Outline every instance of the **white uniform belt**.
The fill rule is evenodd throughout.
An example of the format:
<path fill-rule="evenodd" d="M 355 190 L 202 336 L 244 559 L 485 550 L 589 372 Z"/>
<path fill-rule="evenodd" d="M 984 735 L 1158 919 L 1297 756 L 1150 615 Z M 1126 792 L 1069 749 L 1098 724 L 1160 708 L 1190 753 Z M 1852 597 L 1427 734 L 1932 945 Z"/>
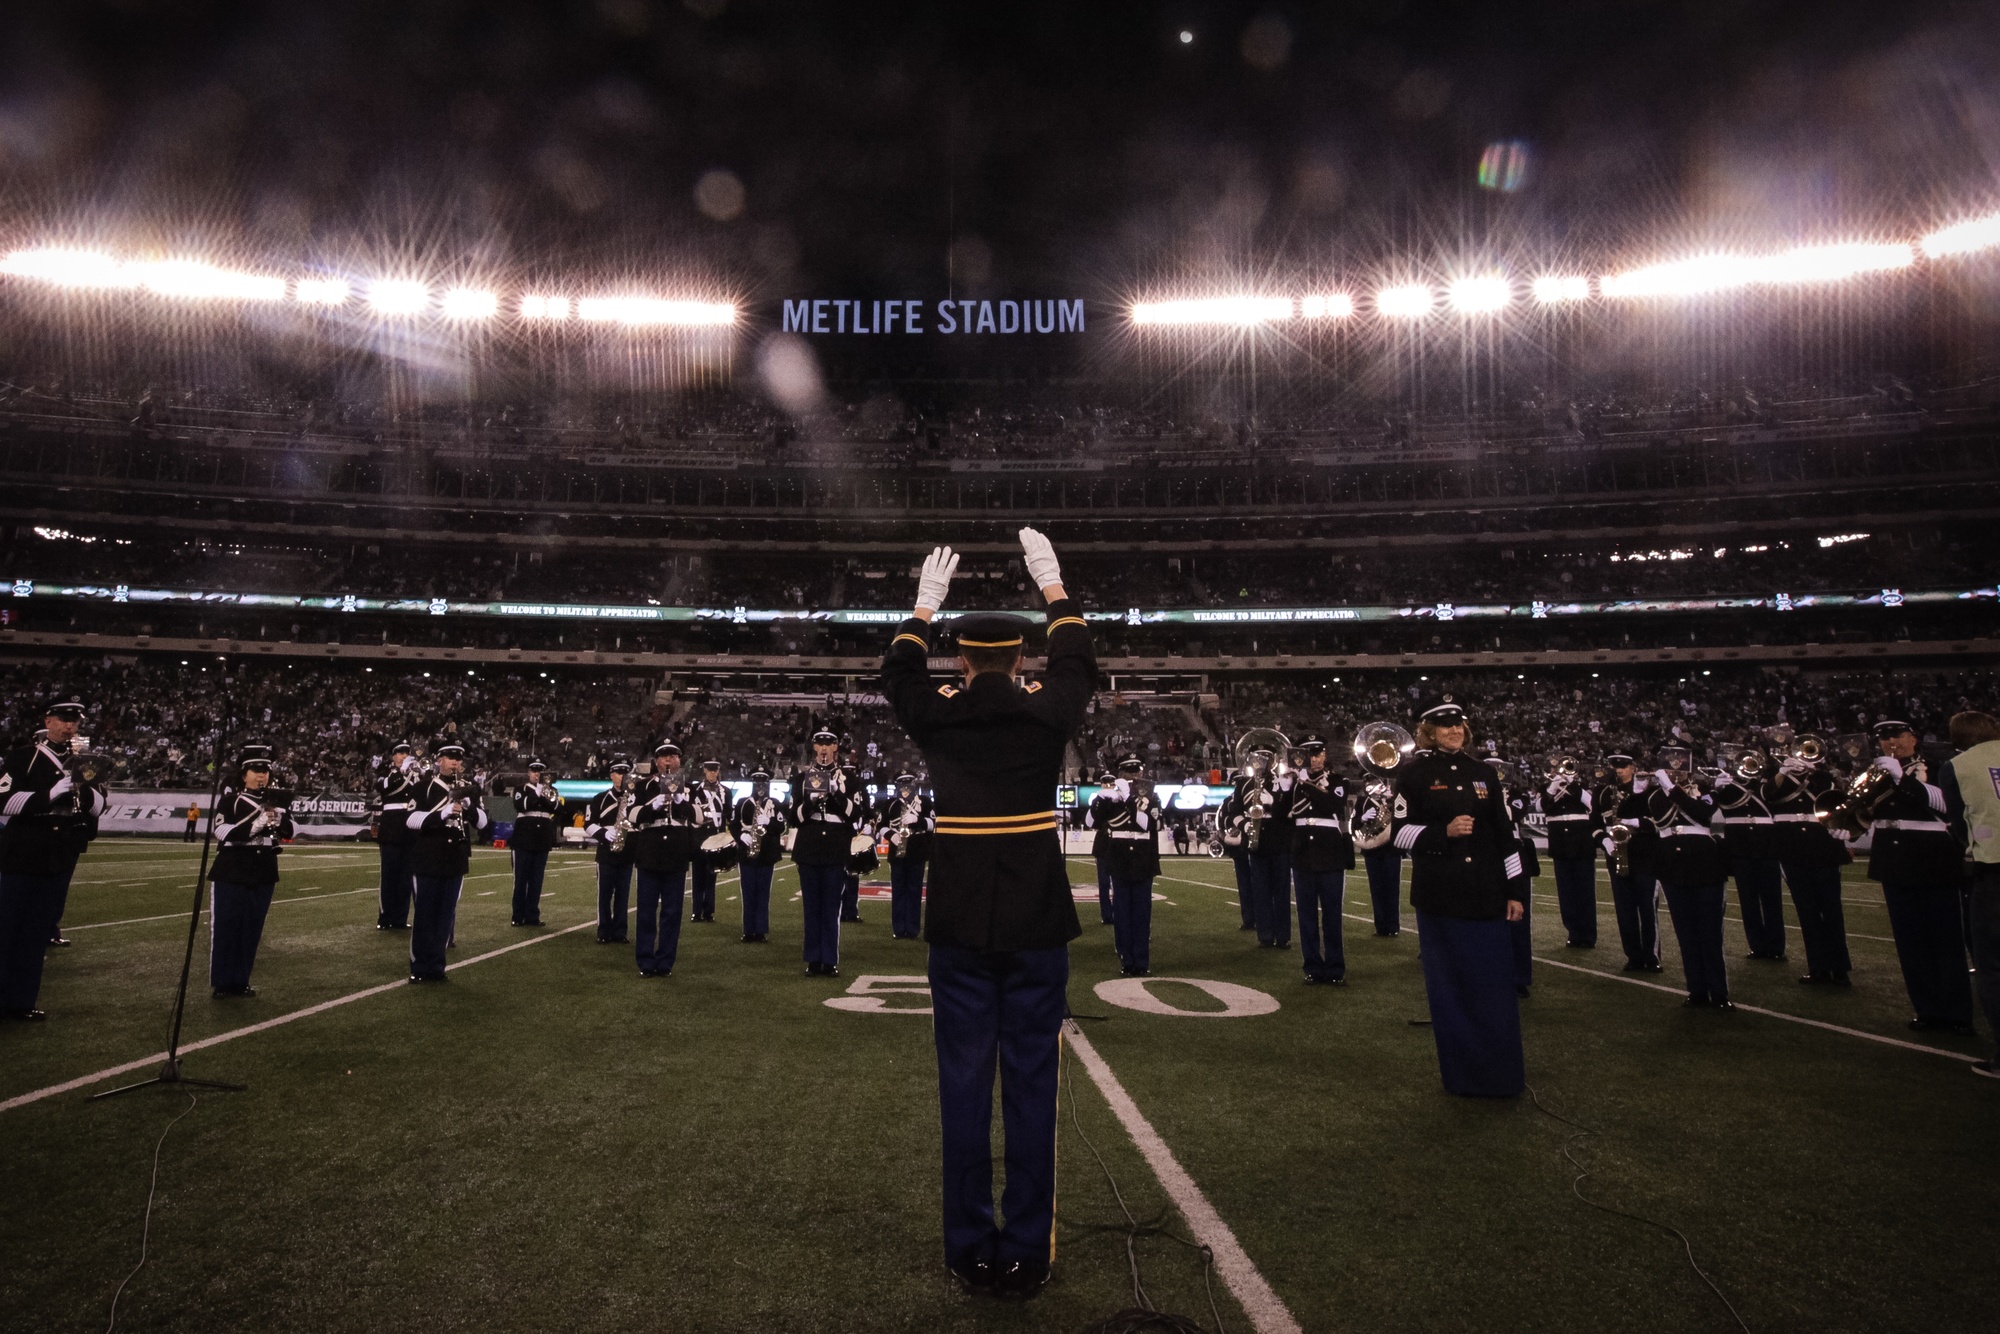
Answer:
<path fill-rule="evenodd" d="M 1712 831 L 1704 827 L 1692 825 L 1677 825 L 1666 829 L 1661 832 L 1668 836 L 1689 836 L 1712 837 Z"/>
<path fill-rule="evenodd" d="M 1771 823 L 1770 817 L 1734 817 L 1724 816 L 1723 823 L 1727 826 L 1751 826 Z"/>
<path fill-rule="evenodd" d="M 1593 817 L 1587 813 L 1570 814 L 1552 815 L 1547 817 L 1547 823 L 1581 821 L 1590 821 Z"/>
<path fill-rule="evenodd" d="M 1620 821 L 1621 824 L 1627 827 L 1635 829 L 1641 828 L 1642 820 L 1638 818 L 1627 818 Z"/>
<path fill-rule="evenodd" d="M 1950 832 L 1948 824 L 1942 821 L 1925 820 L 1884 819 L 1873 821 L 1873 827 L 1877 829 L 1887 829 L 1907 831 Z"/>
<path fill-rule="evenodd" d="M 1298 826 L 1305 827 L 1323 827 L 1340 829 L 1340 822 L 1337 818 L 1327 817 L 1300 817 L 1293 822 Z"/>
<path fill-rule="evenodd" d="M 408 802 L 396 802 L 394 803 L 384 803 L 381 809 L 385 811 L 394 810 L 402 810 L 410 808 Z"/>
<path fill-rule="evenodd" d="M 1791 823 L 1818 823 L 1819 815 L 1807 813 L 1783 813 L 1775 814 L 1771 817 L 1774 822 Z"/>
<path fill-rule="evenodd" d="M 553 812 L 539 811 L 525 811 L 518 813 L 517 818 L 523 819 L 528 818 L 553 818 Z"/>
<path fill-rule="evenodd" d="M 840 824 L 848 823 L 847 817 L 833 814 L 819 813 L 810 818 L 825 822 Z"/>
<path fill-rule="evenodd" d="M 1109 831 L 1109 836 L 1115 839 L 1141 840 L 1155 837 L 1153 831 L 1138 831 L 1115 830 Z"/>

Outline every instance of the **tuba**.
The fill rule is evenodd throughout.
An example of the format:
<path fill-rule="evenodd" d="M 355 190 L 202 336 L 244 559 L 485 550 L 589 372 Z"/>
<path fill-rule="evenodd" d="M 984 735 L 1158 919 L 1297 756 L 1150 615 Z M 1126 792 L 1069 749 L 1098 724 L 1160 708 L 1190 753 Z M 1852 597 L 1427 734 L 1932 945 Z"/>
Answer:
<path fill-rule="evenodd" d="M 1363 797 L 1364 815 L 1353 824 L 1356 845 L 1366 850 L 1381 846 L 1389 836 L 1392 819 L 1394 771 L 1407 762 L 1415 747 L 1414 739 L 1406 729 L 1393 722 L 1377 720 L 1358 729 L 1353 742 L 1352 753 L 1367 775 Z"/>
<path fill-rule="evenodd" d="M 1290 742 L 1283 734 L 1271 728 L 1255 728 L 1247 731 L 1240 737 L 1235 749 L 1236 765 L 1247 780 L 1241 814 L 1245 824 L 1244 847 L 1253 854 L 1261 848 L 1262 826 L 1270 817 L 1265 803 L 1255 799 L 1260 795 L 1267 795 L 1272 791 L 1276 778 L 1285 771 L 1285 758 L 1291 751 Z"/>

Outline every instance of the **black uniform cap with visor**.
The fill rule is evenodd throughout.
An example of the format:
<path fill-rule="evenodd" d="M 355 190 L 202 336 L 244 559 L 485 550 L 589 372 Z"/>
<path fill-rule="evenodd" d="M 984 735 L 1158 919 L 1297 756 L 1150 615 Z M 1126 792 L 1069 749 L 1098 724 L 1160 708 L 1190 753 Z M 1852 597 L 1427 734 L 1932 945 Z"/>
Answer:
<path fill-rule="evenodd" d="M 613 760 L 609 767 L 609 773 L 630 773 L 631 765 L 629 761 L 621 757 Z"/>
<path fill-rule="evenodd" d="M 434 752 L 434 758 L 439 759 L 450 758 L 463 760 L 466 754 L 465 749 L 462 745 L 455 743 L 439 746 Z"/>
<path fill-rule="evenodd" d="M 981 613 L 963 617 L 953 622 L 950 629 L 959 648 L 988 649 L 1022 648 L 1030 625 L 1023 618 L 1001 613 Z"/>
<path fill-rule="evenodd" d="M 1437 727 L 1463 726 L 1467 721 L 1466 711 L 1447 694 L 1431 702 L 1419 713 L 1419 722 L 1427 722 Z"/>
<path fill-rule="evenodd" d="M 1879 740 L 1886 739 L 1914 730 L 1908 722 L 1894 719 L 1882 719 L 1873 724 L 1872 731 L 1874 737 Z"/>
<path fill-rule="evenodd" d="M 546 770 L 546 764 L 537 758 L 530 758 L 526 766 L 527 770 L 531 771 Z"/>
<path fill-rule="evenodd" d="M 78 699 L 70 697 L 49 702 L 44 711 L 43 717 L 55 717 L 68 722 L 82 722 L 85 714 L 85 705 Z"/>
<path fill-rule="evenodd" d="M 1135 752 L 1128 752 L 1121 755 L 1117 762 L 1117 767 L 1121 774 L 1128 770 L 1136 773 L 1142 771 L 1144 767 L 1144 760 Z"/>
<path fill-rule="evenodd" d="M 811 743 L 816 746 L 821 745 L 839 745 L 839 736 L 827 729 L 819 729 L 812 734 Z"/>
<path fill-rule="evenodd" d="M 1613 752 L 1605 756 L 1603 761 L 1606 766 L 1610 768 L 1636 767 L 1637 761 L 1633 756 L 1622 752 Z"/>
<path fill-rule="evenodd" d="M 665 756 L 679 756 L 683 753 L 678 745 L 670 741 L 663 741 L 653 749 L 654 758 Z"/>
<path fill-rule="evenodd" d="M 239 767 L 246 772 L 253 770 L 267 772 L 272 768 L 272 746 L 260 744 L 245 744 L 239 754 Z"/>

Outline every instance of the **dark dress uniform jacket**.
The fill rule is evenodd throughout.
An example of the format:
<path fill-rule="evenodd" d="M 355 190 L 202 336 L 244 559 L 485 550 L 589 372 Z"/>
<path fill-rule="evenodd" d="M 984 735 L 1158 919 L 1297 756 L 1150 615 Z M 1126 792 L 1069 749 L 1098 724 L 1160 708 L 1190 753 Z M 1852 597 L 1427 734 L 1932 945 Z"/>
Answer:
<path fill-rule="evenodd" d="M 812 765 L 796 772 L 791 779 L 791 816 L 796 832 L 792 858 L 799 865 L 846 866 L 852 855 L 848 849 L 868 806 L 865 795 L 848 790 L 846 777 L 835 767 Z M 816 774 L 826 779 L 827 791 L 817 796 L 808 791 L 810 780 Z"/>
<path fill-rule="evenodd" d="M 1314 873 L 1349 870 L 1355 867 L 1353 843 L 1341 820 L 1347 809 L 1347 790 L 1345 780 L 1333 775 L 1326 775 L 1327 788 L 1323 791 L 1303 774 L 1297 774 L 1290 797 L 1291 851 L 1295 869 Z"/>
<path fill-rule="evenodd" d="M 1538 853 L 1527 831 L 1526 817 L 1530 809 L 1530 799 L 1526 793 L 1510 792 L 1506 798 L 1516 831 L 1516 848 L 1521 861 L 1521 874 L 1531 879 L 1541 876 L 1541 869 Z"/>
<path fill-rule="evenodd" d="M 675 874 L 691 862 L 699 842 L 694 827 L 696 817 L 690 788 L 685 786 L 659 809 L 652 802 L 664 793 L 666 775 L 654 774 L 641 781 L 636 790 L 637 803 L 631 818 L 640 827 L 627 837 L 636 867 L 651 872 Z"/>
<path fill-rule="evenodd" d="M 1921 780 L 1912 773 L 1914 761 L 1905 763 L 1904 776 L 1874 815 L 1868 877 L 1880 883 L 1915 886 L 1957 886 L 1964 876 L 1963 852 L 1947 820 L 1945 793 L 1935 784 Z"/>
<path fill-rule="evenodd" d="M 931 800 L 920 792 L 917 797 L 906 802 L 899 794 L 885 800 L 880 808 L 879 829 L 885 837 L 892 828 L 900 826 L 905 816 L 913 814 L 915 822 L 907 826 L 907 838 L 900 852 L 891 843 L 889 856 L 892 861 L 908 859 L 928 861 L 932 853 L 933 836 L 931 832 L 933 812 Z"/>
<path fill-rule="evenodd" d="M 1546 823 L 1549 853 L 1552 859 L 1594 858 L 1598 845 L 1597 837 L 1601 827 L 1593 812 L 1593 802 L 1587 789 L 1580 782 L 1572 784 L 1558 796 L 1543 795 L 1542 805 Z"/>
<path fill-rule="evenodd" d="M 554 848 L 558 838 L 557 822 L 563 801 L 551 784 L 545 797 L 530 784 L 519 789 L 515 794 L 516 815 L 511 843 L 514 848 L 525 851 L 544 851 Z"/>
<path fill-rule="evenodd" d="M 1046 663 L 1040 679 L 1023 685 L 996 673 L 981 674 L 965 685 L 931 679 L 924 622 L 906 619 L 884 657 L 883 686 L 901 724 L 925 757 L 935 795 L 937 819 L 924 937 L 934 945 L 992 951 L 1054 948 L 1081 934 L 1053 807 L 1065 749 L 1078 731 L 1095 685 L 1096 665 L 1088 628 L 1073 598 L 1049 606 Z"/>
<path fill-rule="evenodd" d="M 1615 821 L 1633 830 L 1633 837 L 1627 847 L 1632 876 L 1648 877 L 1656 874 L 1655 865 L 1659 839 L 1657 830 L 1650 817 L 1649 793 L 1651 779 L 1635 777 L 1630 787 L 1613 783 L 1599 794 L 1599 811 L 1610 810 L 1615 812 Z"/>
<path fill-rule="evenodd" d="M 1290 853 L 1292 828 L 1289 817 L 1293 793 L 1279 790 L 1273 777 L 1267 790 L 1271 800 L 1258 835 L 1258 846 L 1253 855 L 1286 855 Z M 1253 802 L 1254 781 L 1246 777 L 1237 780 L 1234 796 L 1236 804 L 1235 817 L 1242 829 L 1244 837 L 1243 850 L 1249 852 L 1249 830 L 1252 822 L 1245 817 Z"/>
<path fill-rule="evenodd" d="M 1106 845 L 1105 865 L 1112 874 L 1122 879 L 1153 879 L 1161 873 L 1158 838 L 1161 827 L 1161 811 L 1157 802 L 1150 802 L 1142 823 L 1135 798 L 1119 799 L 1110 788 L 1093 800 L 1091 811 L 1098 830 Z"/>
<path fill-rule="evenodd" d="M 69 793 L 53 798 L 48 793 L 66 775 L 65 763 L 48 746 L 37 743 L 7 753 L 0 774 L 0 813 L 7 821 L 0 833 L 0 872 L 28 875 L 67 875 L 97 832 L 97 822 L 106 805 L 103 790 L 79 783 Z"/>
<path fill-rule="evenodd" d="M 591 799 L 586 811 L 586 829 L 597 841 L 595 860 L 600 865 L 627 866 L 632 864 L 636 831 L 628 831 L 622 850 L 614 852 L 609 843 L 617 821 L 621 791 L 614 788 L 601 792 Z M 628 821 L 636 822 L 639 804 L 636 799 L 638 790 L 628 774 L 625 791 L 635 798 L 627 815 Z"/>
<path fill-rule="evenodd" d="M 736 803 L 731 824 L 731 832 L 744 848 L 743 855 L 749 865 L 774 866 L 783 855 L 782 836 L 787 826 L 784 804 L 772 797 L 761 803 L 751 797 L 745 797 Z M 742 845 L 742 836 L 746 830 L 756 827 L 761 815 L 765 820 L 763 838 L 756 856 L 751 858 L 747 845 Z"/>
<path fill-rule="evenodd" d="M 459 785 L 434 775 L 416 789 L 408 822 L 416 834 L 412 857 L 413 874 L 429 878 L 463 877 L 468 869 L 471 832 L 484 826 L 487 817 L 473 794 L 462 797 L 467 806 L 458 822 L 447 821 L 444 811 Z"/>
<path fill-rule="evenodd" d="M 228 789 L 218 803 L 215 830 L 217 850 L 210 876 L 211 880 L 254 886 L 273 885 L 279 880 L 278 860 L 281 840 L 293 838 L 296 829 L 288 811 L 281 814 L 278 824 L 253 832 L 252 828 L 263 807 L 253 793 Z"/>
<path fill-rule="evenodd" d="M 1823 770 L 1812 770 L 1796 778 L 1782 773 L 1772 777 L 1763 794 L 1772 814 L 1774 854 L 1784 862 L 1808 866 L 1841 866 L 1852 859 L 1846 845 L 1836 838 L 1818 816 L 1822 801 L 1829 806 L 1838 800 L 1839 781 Z"/>
<path fill-rule="evenodd" d="M 1755 862 L 1776 858 L 1774 828 L 1770 810 L 1757 790 L 1736 784 L 1719 785 L 1715 794 L 1721 812 L 1723 852 L 1732 872 Z"/>
<path fill-rule="evenodd" d="M 411 801 L 415 795 L 418 780 L 413 770 L 408 774 L 392 766 L 376 783 L 376 811 L 378 815 L 377 842 L 385 844 L 409 844 L 416 837 L 406 823 Z"/>
<path fill-rule="evenodd" d="M 1480 920 L 1504 918 L 1510 897 L 1509 880 L 1521 874 L 1514 827 L 1498 779 L 1489 765 L 1464 752 L 1431 751 L 1416 756 L 1398 780 L 1393 817 L 1395 846 L 1411 857 L 1412 870 L 1411 904 L 1420 910 L 1451 917 Z M 1446 834 L 1450 821 L 1461 814 L 1474 817 L 1473 833 L 1456 839 Z"/>
<path fill-rule="evenodd" d="M 1696 796 L 1678 783 L 1671 792 L 1655 784 L 1647 793 L 1648 813 L 1658 828 L 1659 838 L 1653 854 L 1653 872 L 1662 883 L 1679 886 L 1719 885 L 1727 876 L 1726 855 L 1710 828 L 1717 804 L 1711 795 Z"/>

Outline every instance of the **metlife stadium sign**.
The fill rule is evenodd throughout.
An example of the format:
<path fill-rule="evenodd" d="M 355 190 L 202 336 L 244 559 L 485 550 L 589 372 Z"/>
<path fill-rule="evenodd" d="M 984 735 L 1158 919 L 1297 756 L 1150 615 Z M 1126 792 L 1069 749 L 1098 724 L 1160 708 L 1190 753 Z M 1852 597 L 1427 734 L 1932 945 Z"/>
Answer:
<path fill-rule="evenodd" d="M 805 335 L 1023 335 L 1078 334 L 1085 332 L 1086 312 L 1082 298 L 1029 299 L 939 299 L 928 303 L 921 299 L 836 299 L 807 298 L 782 302 L 782 331 Z"/>

